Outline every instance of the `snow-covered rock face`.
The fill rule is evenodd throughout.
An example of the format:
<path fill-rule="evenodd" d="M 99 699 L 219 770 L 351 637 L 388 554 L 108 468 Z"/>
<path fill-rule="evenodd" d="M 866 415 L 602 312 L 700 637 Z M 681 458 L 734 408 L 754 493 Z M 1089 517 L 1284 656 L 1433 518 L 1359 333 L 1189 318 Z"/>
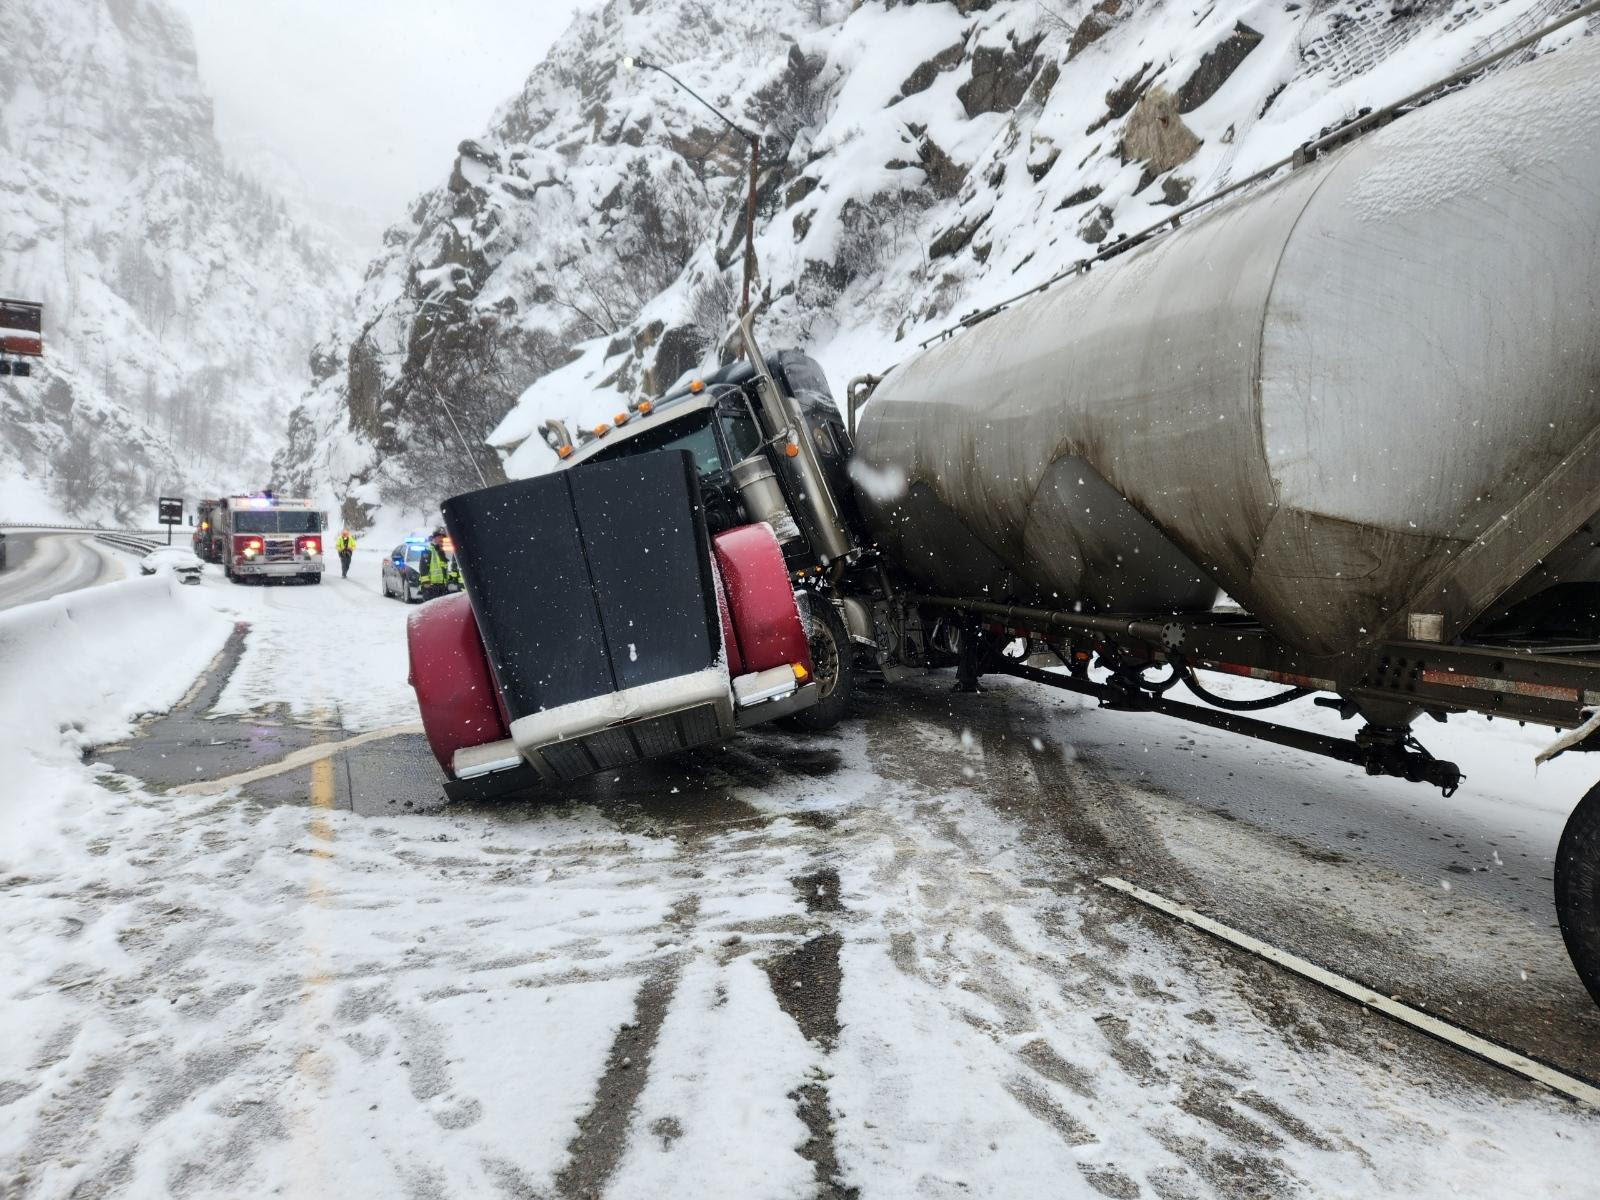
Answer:
<path fill-rule="evenodd" d="M 354 284 L 347 267 L 292 221 L 272 194 L 229 169 L 213 135 L 211 103 L 199 83 L 192 37 L 181 17 L 159 0 L 7 0 L 0 38 L 0 293 L 45 302 L 46 357 L 27 380 L 0 380 L 0 474 L 8 479 L 0 519 L 37 519 L 53 511 L 97 519 L 152 520 L 154 496 L 262 486 L 294 400 L 307 388 L 309 347 L 332 326 L 336 303 Z"/>
<path fill-rule="evenodd" d="M 419 505 L 473 482 L 462 440 L 492 474 L 486 439 L 513 477 L 547 470 L 555 461 L 535 432 L 547 416 L 586 425 L 610 418 L 637 391 L 655 394 L 726 355 L 741 277 L 746 145 L 655 70 L 621 68 L 628 54 L 659 63 L 741 124 L 764 133 L 755 241 L 765 346 L 803 346 L 826 365 L 837 396 L 850 376 L 887 367 L 958 318 L 1048 279 L 1080 258 L 1273 161 L 1364 107 L 1382 105 L 1536 28 L 1570 6 L 1543 0 L 1182 3 L 1153 0 L 928 0 L 921 2 L 614 0 L 572 26 L 484 136 L 465 144 L 446 185 L 424 197 L 369 272 L 356 312 L 363 335 L 298 417 L 295 458 L 326 469 L 338 487 L 369 505 L 396 494 Z M 416 445 L 439 469 L 395 471 L 385 456 Z M 447 400 L 464 437 L 445 425 Z M 1573 25 L 1551 43 L 1582 35 Z"/>

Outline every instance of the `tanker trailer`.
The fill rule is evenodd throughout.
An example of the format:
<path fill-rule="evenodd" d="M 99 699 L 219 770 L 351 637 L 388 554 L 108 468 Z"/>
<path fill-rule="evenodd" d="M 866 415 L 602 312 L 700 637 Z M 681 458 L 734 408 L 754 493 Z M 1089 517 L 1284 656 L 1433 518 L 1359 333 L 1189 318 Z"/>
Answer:
<path fill-rule="evenodd" d="M 906 643 L 960 649 L 968 677 L 993 668 L 1235 730 L 1454 790 L 1460 771 L 1427 755 L 1409 731 L 1415 717 L 1478 711 L 1580 731 L 1571 748 L 1599 749 L 1600 701 L 1600 130 L 1600 46 L 1588 41 L 1475 83 L 1322 153 L 1315 143 L 1288 168 L 1219 204 L 1202 204 L 1049 288 L 983 318 L 892 370 L 870 394 L 856 439 L 863 468 L 906 485 L 888 498 L 860 497 L 873 536 L 913 583 L 904 624 L 934 631 Z M 1600 1001 L 1600 787 L 1570 818 L 1557 865 L 1557 906 L 1568 945 L 1589 989 Z M 1194 670 L 1220 670 L 1292 685 L 1252 708 L 1310 693 L 1365 725 L 1353 740 L 1324 737 L 1164 698 L 1178 678 L 1214 704 Z M 995 635 L 1027 634 L 1074 666 L 1068 675 L 994 657 Z M 1091 657 L 1110 672 L 1104 683 L 1088 677 Z M 1220 590 L 1243 610 L 1216 607 Z"/>

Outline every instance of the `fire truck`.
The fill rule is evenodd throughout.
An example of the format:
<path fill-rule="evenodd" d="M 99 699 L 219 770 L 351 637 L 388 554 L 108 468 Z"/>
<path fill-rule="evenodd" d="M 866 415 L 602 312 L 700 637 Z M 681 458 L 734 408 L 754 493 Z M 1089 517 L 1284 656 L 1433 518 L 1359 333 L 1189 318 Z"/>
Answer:
<path fill-rule="evenodd" d="M 265 493 L 203 500 L 199 503 L 193 540 L 194 553 L 205 561 L 221 564 L 228 579 L 235 582 L 268 578 L 293 578 L 312 584 L 320 583 L 324 567 L 322 548 L 325 518 L 308 498 L 281 497 Z"/>

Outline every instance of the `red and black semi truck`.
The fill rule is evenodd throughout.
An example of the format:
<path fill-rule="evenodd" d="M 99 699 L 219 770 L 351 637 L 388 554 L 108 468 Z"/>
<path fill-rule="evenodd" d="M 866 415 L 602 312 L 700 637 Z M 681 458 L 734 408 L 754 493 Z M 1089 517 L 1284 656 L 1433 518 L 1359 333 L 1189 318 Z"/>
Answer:
<path fill-rule="evenodd" d="M 818 364 L 800 353 L 741 361 L 658 401 L 641 401 L 574 441 L 557 421 L 545 430 L 558 468 L 550 474 L 458 495 L 441 505 L 466 589 L 418 609 L 409 623 L 410 670 L 425 729 L 452 798 L 487 797 L 551 780 L 565 780 L 730 737 L 740 729 L 781 718 L 814 730 L 836 722 L 850 701 L 856 653 L 870 639 L 865 606 L 848 612 L 838 583 L 864 563 L 848 522 L 847 433 Z"/>

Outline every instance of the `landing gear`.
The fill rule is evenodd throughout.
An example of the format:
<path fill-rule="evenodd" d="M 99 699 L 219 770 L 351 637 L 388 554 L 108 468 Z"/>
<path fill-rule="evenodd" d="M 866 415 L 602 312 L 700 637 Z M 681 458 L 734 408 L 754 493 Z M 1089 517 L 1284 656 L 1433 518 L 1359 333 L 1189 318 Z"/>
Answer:
<path fill-rule="evenodd" d="M 833 603 L 822 597 L 810 597 L 806 623 L 815 684 L 821 691 L 821 700 L 786 719 L 793 727 L 809 731 L 822 731 L 833 727 L 847 713 L 854 690 L 853 651 L 844 624 Z"/>
<path fill-rule="evenodd" d="M 1570 956 L 1579 975 L 1596 1003 L 1600 1005 L 1600 785 L 1596 785 L 1581 800 L 1567 821 L 1557 851 L 1554 874 L 1555 901 L 1559 924 Z"/>

